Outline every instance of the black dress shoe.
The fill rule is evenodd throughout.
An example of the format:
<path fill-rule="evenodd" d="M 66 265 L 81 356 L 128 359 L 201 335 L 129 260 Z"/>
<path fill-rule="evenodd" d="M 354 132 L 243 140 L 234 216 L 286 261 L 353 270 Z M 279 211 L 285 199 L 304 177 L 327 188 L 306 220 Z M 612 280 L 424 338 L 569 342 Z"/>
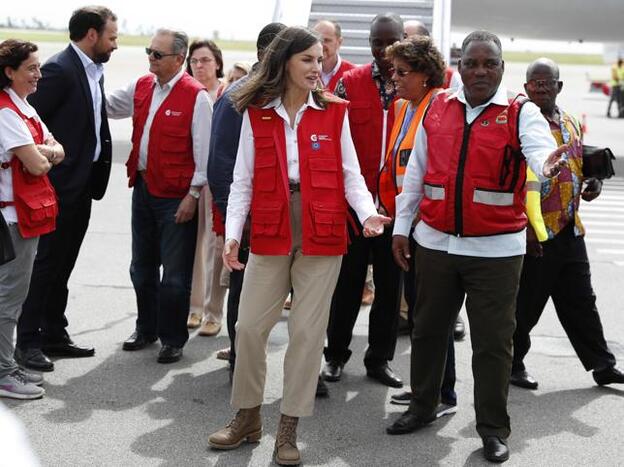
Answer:
<path fill-rule="evenodd" d="M 183 352 L 182 347 L 176 347 L 164 344 L 159 352 L 157 360 L 158 363 L 173 363 L 178 361 L 182 358 Z"/>
<path fill-rule="evenodd" d="M 341 379 L 342 371 L 344 364 L 340 362 L 336 361 L 328 361 L 325 366 L 322 372 L 322 377 L 325 381 L 330 382 L 336 382 Z"/>
<path fill-rule="evenodd" d="M 384 385 L 397 388 L 401 388 L 403 384 L 402 380 L 394 373 L 387 363 L 382 365 L 374 367 L 367 368 L 367 376 L 378 381 Z"/>
<path fill-rule="evenodd" d="M 73 358 L 82 358 L 94 356 L 95 352 L 94 348 L 90 347 L 79 347 L 70 340 L 63 342 L 42 345 L 42 352 L 48 356 L 52 357 Z"/>
<path fill-rule="evenodd" d="M 410 433 L 418 430 L 430 424 L 435 418 L 435 417 L 428 419 L 424 419 L 415 415 L 415 414 L 408 410 L 401 415 L 393 424 L 386 428 L 386 432 L 391 435 L 397 435 Z"/>
<path fill-rule="evenodd" d="M 54 370 L 54 364 L 44 355 L 40 349 L 34 348 L 30 348 L 23 350 L 15 347 L 14 357 L 17 363 L 23 368 L 45 372 L 50 372 Z"/>
<path fill-rule="evenodd" d="M 605 385 L 614 384 L 624 384 L 624 374 L 618 369 L 614 367 L 610 367 L 602 370 L 593 371 L 593 377 L 597 384 L 601 386 Z"/>
<path fill-rule="evenodd" d="M 329 396 L 329 392 L 328 388 L 326 384 L 321 376 L 319 376 L 316 389 L 315 397 L 318 398 L 325 398 Z"/>
<path fill-rule="evenodd" d="M 136 331 L 123 343 L 122 348 L 123 350 L 130 351 L 139 350 L 144 348 L 158 339 L 154 336 L 146 336 Z"/>
<path fill-rule="evenodd" d="M 489 436 L 483 439 L 483 452 L 485 459 L 491 462 L 497 463 L 501 463 L 506 461 L 509 459 L 510 453 L 508 448 L 505 442 L 499 438 L 495 436 Z"/>
<path fill-rule="evenodd" d="M 538 388 L 538 382 L 524 370 L 518 370 L 516 371 L 512 371 L 510 378 L 510 384 L 522 388 L 534 390 Z"/>
<path fill-rule="evenodd" d="M 455 341 L 459 341 L 463 339 L 464 338 L 466 333 L 465 329 L 465 325 L 463 319 L 458 314 L 455 324 L 453 333 L 454 339 Z"/>

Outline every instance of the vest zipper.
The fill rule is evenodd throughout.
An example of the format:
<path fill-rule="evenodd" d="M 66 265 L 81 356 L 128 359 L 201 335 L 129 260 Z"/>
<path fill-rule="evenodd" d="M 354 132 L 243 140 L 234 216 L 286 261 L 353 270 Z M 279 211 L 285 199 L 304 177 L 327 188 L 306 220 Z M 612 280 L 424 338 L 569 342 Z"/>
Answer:
<path fill-rule="evenodd" d="M 472 124 L 476 121 L 478 117 L 470 124 L 466 123 L 466 110 L 464 106 L 464 119 L 465 127 L 464 125 L 462 145 L 460 152 L 458 168 L 456 177 L 455 190 L 455 233 L 457 237 L 461 237 L 463 232 L 463 180 L 468 147 L 468 143 Z"/>

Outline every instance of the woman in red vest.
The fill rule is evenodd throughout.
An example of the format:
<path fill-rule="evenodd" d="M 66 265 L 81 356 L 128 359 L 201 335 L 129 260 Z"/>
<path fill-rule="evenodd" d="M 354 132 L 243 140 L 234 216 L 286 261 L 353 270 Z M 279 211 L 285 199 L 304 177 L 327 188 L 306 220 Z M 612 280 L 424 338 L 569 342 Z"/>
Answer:
<path fill-rule="evenodd" d="M 42 375 L 26 372 L 18 367 L 14 359 L 13 335 L 28 289 L 39 236 L 54 230 L 56 216 L 58 211 L 55 192 L 45 174 L 64 159 L 63 147 L 56 142 L 33 108 L 27 102 L 26 97 L 35 91 L 41 75 L 36 44 L 10 39 L 0 43 L 0 212 L 7 224 L 15 252 L 15 259 L 0 266 L 0 397 L 20 399 L 38 399 L 46 392 L 39 385 L 43 383 Z"/>
<path fill-rule="evenodd" d="M 233 375 L 232 404 L 238 411 L 234 420 L 223 429 L 210 436 L 209 444 L 216 449 L 234 449 L 245 441 L 258 441 L 263 430 L 260 415 L 266 372 L 266 350 L 268 335 L 281 316 L 284 301 L 292 287 L 294 294 L 288 322 L 289 342 L 284 361 L 284 382 L 280 424 L 276 438 L 275 457 L 279 465 L 295 465 L 301 462 L 296 443 L 296 428 L 299 417 L 312 414 L 331 297 L 338 277 L 342 257 L 347 247 L 347 203 L 353 207 L 364 227 L 364 236 L 378 236 L 390 218 L 378 215 L 359 169 L 346 115 L 346 102 L 324 93 L 319 82 L 322 47 L 318 36 L 306 28 L 286 28 L 271 43 L 258 71 L 232 98 L 239 111 L 244 112 L 240 140 L 226 218 L 226 239 L 223 258 L 227 268 L 240 270 L 244 266 L 237 260 L 240 239 L 244 228 L 250 228 L 251 250 L 240 300 L 236 342 L 237 360 Z M 249 213 L 251 218 L 250 226 L 244 226 Z"/>

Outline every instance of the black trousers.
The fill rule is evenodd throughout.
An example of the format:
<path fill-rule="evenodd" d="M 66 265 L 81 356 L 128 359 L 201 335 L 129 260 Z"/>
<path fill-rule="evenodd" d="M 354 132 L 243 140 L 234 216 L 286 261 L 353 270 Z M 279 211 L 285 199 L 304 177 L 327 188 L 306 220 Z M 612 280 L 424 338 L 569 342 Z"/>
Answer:
<path fill-rule="evenodd" d="M 551 297 L 560 322 L 586 371 L 614 366 L 616 362 L 606 343 L 602 326 L 596 306 L 596 297 L 592 288 L 589 262 L 583 237 L 575 237 L 572 223 L 553 239 L 543 243 L 543 257 L 537 258 L 526 255 L 517 300 L 516 317 L 517 325 L 514 337 L 514 349 L 513 370 L 524 370 L 523 360 L 531 347 L 530 332 L 537 323 L 549 298 Z"/>
<path fill-rule="evenodd" d="M 411 257 L 409 261 L 409 271 L 401 273 L 406 301 L 408 305 L 408 324 L 411 336 L 413 328 L 415 308 L 418 292 L 417 294 L 418 271 L 416 267 L 416 254 L 417 244 L 413 237 L 413 228 L 409 235 L 409 241 Z M 445 366 L 443 378 L 441 386 L 441 402 L 451 405 L 456 405 L 457 401 L 457 395 L 455 391 L 456 377 L 455 361 L 454 336 L 452 332 L 449 335 Z"/>
<path fill-rule="evenodd" d="M 92 200 L 86 193 L 71 205 L 60 203 L 58 216 L 56 222 L 56 230 L 40 237 L 29 290 L 17 327 L 17 347 L 23 350 L 30 348 L 39 348 L 43 345 L 67 341 L 69 337 L 65 329 L 68 324 L 65 314 L 69 292 L 67 284 L 73 269 L 89 224 Z"/>
<path fill-rule="evenodd" d="M 512 341 L 515 325 L 514 309 L 522 265 L 522 256 L 495 258 L 460 256 L 419 246 L 416 250 L 416 263 L 418 270 L 418 295 L 414 315 L 412 335 L 411 372 L 412 401 L 409 410 L 422 419 L 428 419 L 433 415 L 441 397 L 441 390 L 447 357 L 448 343 L 453 331 L 455 321 L 465 298 L 470 329 L 472 349 L 472 368 L 474 380 L 474 401 L 477 431 L 482 438 L 489 436 L 508 437 L 510 433 L 510 422 L 507 410 L 508 388 L 512 362 Z"/>
<path fill-rule="evenodd" d="M 238 317 L 238 313 L 240 298 L 244 276 L 244 270 L 238 271 L 234 270 L 230 273 L 229 290 L 227 304 L 227 320 L 228 334 L 230 341 L 230 360 L 229 358 L 230 367 L 233 368 L 235 364 L 236 355 L 235 350 L 235 343 L 236 331 L 235 327 Z M 246 264 L 249 256 L 249 247 L 240 247 L 238 258 L 239 262 Z"/>
<path fill-rule="evenodd" d="M 364 358 L 365 367 L 375 367 L 393 359 L 396 345 L 400 300 L 400 270 L 393 260 L 391 249 L 392 235 L 392 227 L 387 227 L 380 237 L 368 238 L 361 236 L 355 237 L 343 258 L 339 278 L 332 300 L 328 330 L 328 345 L 324 352 L 326 360 L 346 363 L 351 355 L 350 345 L 354 326 L 360 309 L 369 257 L 372 256 L 373 272 L 375 287 L 375 297 L 370 310 L 368 341 L 369 345 Z"/>

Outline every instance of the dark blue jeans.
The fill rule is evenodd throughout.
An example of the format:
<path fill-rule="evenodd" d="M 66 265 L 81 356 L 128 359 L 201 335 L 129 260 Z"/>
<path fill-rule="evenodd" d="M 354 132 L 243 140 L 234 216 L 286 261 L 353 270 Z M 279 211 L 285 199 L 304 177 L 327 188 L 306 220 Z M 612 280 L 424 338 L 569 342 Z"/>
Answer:
<path fill-rule="evenodd" d="M 132 257 L 130 273 L 137 299 L 138 313 L 135 330 L 147 336 L 159 336 L 161 343 L 182 348 L 188 339 L 188 332 L 186 324 L 190 302 L 191 282 L 197 231 L 197 218 L 185 223 L 175 224 L 175 215 L 181 200 L 155 197 L 148 193 L 144 180 L 139 176 L 136 181 L 132 197 Z"/>

